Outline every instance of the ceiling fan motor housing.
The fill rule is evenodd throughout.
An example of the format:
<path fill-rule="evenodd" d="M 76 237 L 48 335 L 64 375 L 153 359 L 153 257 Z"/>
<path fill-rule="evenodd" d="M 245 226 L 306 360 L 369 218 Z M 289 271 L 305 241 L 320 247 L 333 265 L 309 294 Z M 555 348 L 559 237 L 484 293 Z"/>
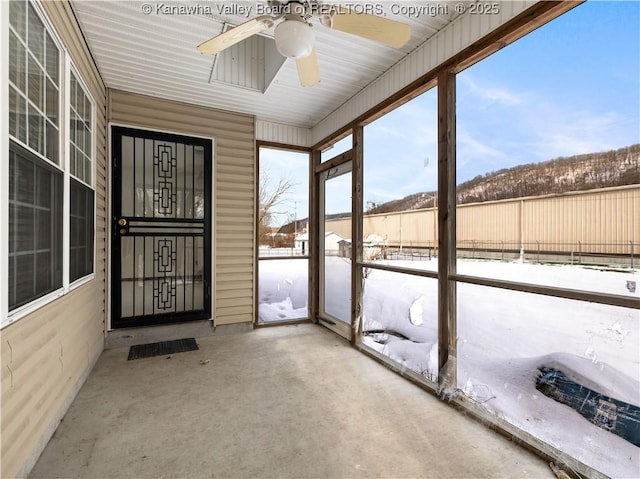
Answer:
<path fill-rule="evenodd" d="M 304 58 L 310 55 L 314 47 L 315 37 L 314 32 L 311 25 L 305 22 L 302 18 L 291 15 L 275 27 L 275 42 L 278 50 L 284 57 L 297 59 Z"/>

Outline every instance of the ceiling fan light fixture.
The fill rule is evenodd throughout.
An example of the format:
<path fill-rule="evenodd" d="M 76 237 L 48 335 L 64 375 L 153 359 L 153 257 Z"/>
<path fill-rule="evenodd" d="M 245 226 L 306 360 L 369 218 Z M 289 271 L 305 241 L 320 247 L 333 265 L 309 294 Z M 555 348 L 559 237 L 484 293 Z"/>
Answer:
<path fill-rule="evenodd" d="M 308 24 L 301 20 L 295 19 L 286 19 L 277 25 L 275 29 L 275 41 L 277 50 L 284 56 L 288 58 L 301 59 L 310 55 L 314 46 L 315 36 L 312 27 Z"/>

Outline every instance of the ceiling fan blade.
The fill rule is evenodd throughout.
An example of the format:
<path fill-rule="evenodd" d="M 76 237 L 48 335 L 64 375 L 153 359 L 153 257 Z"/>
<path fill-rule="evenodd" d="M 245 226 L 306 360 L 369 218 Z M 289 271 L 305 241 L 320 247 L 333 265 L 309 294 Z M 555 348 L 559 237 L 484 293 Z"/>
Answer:
<path fill-rule="evenodd" d="M 305 87 L 313 86 L 320 82 L 320 73 L 315 48 L 311 51 L 311 54 L 306 57 L 295 60 L 301 85 Z"/>
<path fill-rule="evenodd" d="M 332 17 L 331 28 L 381 43 L 395 48 L 399 48 L 405 45 L 411 37 L 411 26 L 401 22 L 369 14 L 359 13 L 352 12 L 341 7 L 338 12 Z"/>
<path fill-rule="evenodd" d="M 199 52 L 205 54 L 215 54 L 253 35 L 261 32 L 273 26 L 272 18 L 268 16 L 261 16 L 241 24 L 204 42 L 197 46 Z"/>

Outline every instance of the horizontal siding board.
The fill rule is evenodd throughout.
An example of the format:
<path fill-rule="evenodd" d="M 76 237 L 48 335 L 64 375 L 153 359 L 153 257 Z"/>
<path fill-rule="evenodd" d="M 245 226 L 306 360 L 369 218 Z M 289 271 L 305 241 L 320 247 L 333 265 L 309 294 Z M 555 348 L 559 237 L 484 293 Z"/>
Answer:
<path fill-rule="evenodd" d="M 217 285 L 217 290 L 218 292 L 227 291 L 233 291 L 242 289 L 245 285 L 246 283 L 242 281 L 226 281 Z"/>
<path fill-rule="evenodd" d="M 216 193 L 216 197 L 221 200 L 228 200 L 232 201 L 243 200 L 248 198 L 249 200 L 254 201 L 253 196 L 249 193 L 252 193 L 252 190 L 244 190 L 231 189 L 227 190 L 219 191 Z"/>
<path fill-rule="evenodd" d="M 251 297 L 251 290 L 246 290 L 238 288 L 238 289 L 219 291 L 217 295 L 217 301 L 221 301 L 220 306 L 224 307 L 223 300 L 228 300 L 239 301 L 239 304 L 249 304 L 246 301 L 247 296 Z"/>
<path fill-rule="evenodd" d="M 249 224 L 244 227 L 238 227 L 234 228 L 228 227 L 220 228 L 216 229 L 217 238 L 221 243 L 223 245 L 230 245 L 230 241 L 234 241 L 239 238 L 243 238 L 253 230 Z M 222 237 L 219 235 L 227 235 Z M 224 240 L 228 240 L 225 243 Z"/>
<path fill-rule="evenodd" d="M 254 191 L 255 187 L 253 183 L 250 184 L 246 182 L 240 183 L 232 183 L 226 182 L 220 184 L 218 188 L 214 193 L 214 196 L 221 192 L 225 192 L 241 190 L 243 191 L 252 192 Z"/>
<path fill-rule="evenodd" d="M 217 177 L 215 182 L 220 182 L 221 180 L 220 176 L 223 176 L 225 183 L 230 184 L 244 184 L 247 180 L 247 176 L 251 179 L 253 176 L 253 171 L 250 175 L 245 175 L 236 173 L 224 173 L 224 170 L 217 168 L 216 171 Z"/>
<path fill-rule="evenodd" d="M 234 298 L 216 298 L 216 302 L 218 303 L 217 307 L 224 311 L 227 308 L 231 309 L 232 308 L 248 308 L 248 311 L 251 311 L 252 305 L 252 301 L 245 298 L 239 297 Z"/>
<path fill-rule="evenodd" d="M 220 325 L 239 323 L 243 322 L 246 315 L 246 313 L 237 314 L 231 313 L 227 311 L 225 315 L 217 324 Z"/>
<path fill-rule="evenodd" d="M 248 305 L 244 306 L 218 307 L 221 314 L 220 321 L 216 320 L 216 324 L 231 324 L 231 321 L 226 317 L 230 316 L 234 318 L 234 322 L 245 322 L 246 315 L 253 315 L 253 306 Z M 241 321 L 237 321 L 241 319 Z"/>
<path fill-rule="evenodd" d="M 216 169 L 216 174 L 222 174 L 231 181 L 239 176 L 244 177 L 240 180 L 233 181 L 235 183 L 239 183 L 241 184 L 247 181 L 243 178 L 247 175 L 252 176 L 254 171 L 253 165 L 229 164 L 231 165 L 218 165 Z"/>
<path fill-rule="evenodd" d="M 216 280 L 216 284 L 227 281 L 232 280 L 237 281 L 239 278 L 246 277 L 247 274 L 252 274 L 254 270 L 253 263 L 246 262 L 244 263 L 237 263 L 233 265 L 221 265 L 216 268 L 216 278 L 223 275 L 228 277 Z"/>

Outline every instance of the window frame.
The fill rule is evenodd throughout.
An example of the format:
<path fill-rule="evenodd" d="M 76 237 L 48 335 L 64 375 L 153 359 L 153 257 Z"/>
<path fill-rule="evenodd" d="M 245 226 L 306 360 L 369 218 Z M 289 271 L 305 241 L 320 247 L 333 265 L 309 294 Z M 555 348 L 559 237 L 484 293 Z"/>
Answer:
<path fill-rule="evenodd" d="M 50 74 L 47 68 L 46 52 L 45 51 L 44 65 L 29 48 L 29 30 L 30 6 L 43 26 L 47 34 L 58 51 L 57 92 L 58 90 L 57 119 L 58 140 L 57 145 L 57 162 L 50 159 L 44 154 L 29 145 L 29 138 L 28 119 L 25 125 L 26 131 L 25 142 L 15 136 L 13 140 L 53 166 L 59 170 L 64 171 L 63 147 L 60 141 L 64 119 L 62 106 L 64 81 L 64 69 L 62 64 L 64 60 L 66 52 L 62 43 L 38 2 L 34 0 L 24 0 L 26 27 L 24 45 L 26 47 L 24 60 L 27 65 L 30 59 L 30 52 L 33 57 L 37 67 L 42 69 L 45 75 L 41 80 L 45 86 Z M 35 104 L 30 98 L 29 85 L 25 84 L 25 91 L 20 90 L 15 84 L 14 88 L 18 91 L 20 98 L 27 100 L 25 114 L 28 118 L 30 103 L 34 105 L 39 118 L 44 119 L 44 125 L 51 121 L 47 112 L 46 97 L 46 86 L 42 87 L 40 94 L 45 93 L 43 106 Z M 15 32 L 16 37 L 20 38 L 11 25 L 10 10 L 9 6 L 6 18 L 2 20 L 8 31 L 2 36 L 10 43 L 11 31 Z M 10 47 L 7 62 L 8 70 L 6 78 L 11 89 L 10 74 Z M 29 75 L 29 71 L 27 66 L 27 82 Z M 42 134 L 46 136 L 46 126 Z M 44 37 L 42 41 L 48 43 Z M 43 144 L 46 146 L 46 137 Z"/>
<path fill-rule="evenodd" d="M 91 244 L 93 251 L 93 261 L 91 273 L 76 279 L 70 283 L 70 199 L 65 203 L 68 207 L 64 212 L 63 217 L 67 224 L 65 230 L 66 236 L 63 242 L 63 257 L 66 253 L 66 258 L 63 264 L 66 274 L 63 274 L 63 282 L 67 281 L 67 292 L 72 290 L 95 278 L 96 266 L 96 218 L 97 214 L 95 181 L 96 171 L 95 162 L 97 149 L 96 148 L 96 102 L 78 70 L 68 54 L 65 57 L 65 67 L 64 104 L 66 115 L 66 121 L 63 133 L 65 148 L 65 178 L 64 191 L 65 199 L 70 198 L 71 182 L 74 180 L 87 187 L 93 192 L 93 236 Z M 70 154 L 71 150 L 70 131 L 71 109 L 70 92 L 72 72 L 75 77 L 76 81 L 89 101 L 91 109 L 90 115 L 91 163 L 91 180 L 89 184 L 71 173 Z"/>
<path fill-rule="evenodd" d="M 0 45 L 0 75 L 7 80 L 2 82 L 0 88 L 2 109 L 7 112 L 0 120 L 0 144 L 7 153 L 12 142 L 27 150 L 47 166 L 55 169 L 63 175 L 62 232 L 62 286 L 25 304 L 10 310 L 8 294 L 9 278 L 9 261 L 8 257 L 9 239 L 9 210 L 8 201 L 10 186 L 8 161 L 0 164 L 0 190 L 2 194 L 0 202 L 0 273 L 0 318 L 0 330 L 96 278 L 97 265 L 96 242 L 97 207 L 96 202 L 96 179 L 97 133 L 96 126 L 97 114 L 96 110 L 97 104 L 87 84 L 72 60 L 69 52 L 38 1 L 24 0 L 35 12 L 58 51 L 58 103 L 57 107 L 58 121 L 58 142 L 57 146 L 58 164 L 19 139 L 9 134 L 9 123 L 10 59 L 9 39 L 13 28 L 10 24 L 9 2 L 0 2 Z M 92 272 L 70 282 L 70 192 L 72 179 L 93 192 L 93 237 L 91 243 L 93 250 Z M 72 71 L 77 83 L 90 104 L 90 169 L 91 179 L 89 183 L 70 172 L 70 124 L 71 112 L 70 81 Z"/>
<path fill-rule="evenodd" d="M 26 239 L 32 246 L 25 248 L 17 248 L 16 255 L 8 254 L 10 263 L 15 260 L 19 263 L 19 257 L 25 255 L 32 258 L 31 264 L 33 277 L 27 283 L 34 290 L 39 290 L 38 284 L 42 279 L 37 271 L 40 262 L 37 258 L 42 250 L 48 251 L 50 258 L 47 262 L 49 280 L 45 280 L 46 283 L 52 282 L 51 286 L 41 291 L 31 295 L 31 299 L 19 300 L 12 311 L 17 310 L 44 296 L 62 289 L 64 284 L 62 257 L 62 252 L 64 233 L 62 229 L 62 221 L 64 213 L 64 175 L 62 171 L 45 162 L 17 142 L 12 141 L 9 146 L 10 160 L 10 181 L 20 176 L 19 172 L 11 173 L 11 163 L 14 162 L 14 167 L 19 170 L 23 168 L 34 172 L 33 182 L 30 186 L 28 198 L 20 199 L 20 191 L 16 191 L 16 197 L 12 200 L 10 196 L 8 203 L 10 207 L 21 209 L 27 208 L 31 212 L 29 216 L 33 217 L 32 234 L 21 237 L 17 234 L 13 239 L 19 243 Z M 37 227 L 37 211 L 48 211 L 50 218 L 44 228 L 52 227 L 50 233 L 44 232 L 48 239 L 42 247 L 38 246 L 44 229 Z M 49 199 L 44 202 L 50 209 L 43 205 L 40 198 L 40 180 L 43 174 L 47 176 L 45 182 L 50 184 Z M 23 276 L 17 273 L 7 278 L 15 283 L 19 283 Z M 16 220 L 19 228 L 21 221 L 18 216 Z M 17 271 L 21 268 L 16 263 Z M 11 213 L 8 220 L 11 221 Z"/>

